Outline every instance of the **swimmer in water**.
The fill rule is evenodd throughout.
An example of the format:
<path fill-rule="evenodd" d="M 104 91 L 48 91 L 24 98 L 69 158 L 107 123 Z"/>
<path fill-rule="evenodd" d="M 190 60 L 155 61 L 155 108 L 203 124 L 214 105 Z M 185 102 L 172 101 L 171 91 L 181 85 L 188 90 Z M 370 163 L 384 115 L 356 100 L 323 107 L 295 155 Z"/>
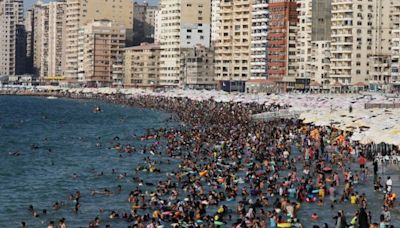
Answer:
<path fill-rule="evenodd" d="M 77 201 L 75 204 L 74 211 L 77 215 L 78 212 L 80 207 L 80 203 Z"/>
<path fill-rule="evenodd" d="M 98 105 L 93 111 L 93 112 L 98 113 L 98 112 L 102 112 L 102 110 Z"/>
<path fill-rule="evenodd" d="M 61 208 L 61 204 L 60 206 L 59 202 L 55 202 L 52 207 L 54 211 L 55 210 L 59 210 Z"/>
<path fill-rule="evenodd" d="M 54 228 L 54 224 L 55 226 L 54 221 L 50 221 L 47 227 L 48 228 Z"/>
<path fill-rule="evenodd" d="M 14 151 L 16 152 L 9 152 L 10 157 L 11 156 L 16 156 L 14 157 L 20 156 L 20 152 L 18 151 Z"/>

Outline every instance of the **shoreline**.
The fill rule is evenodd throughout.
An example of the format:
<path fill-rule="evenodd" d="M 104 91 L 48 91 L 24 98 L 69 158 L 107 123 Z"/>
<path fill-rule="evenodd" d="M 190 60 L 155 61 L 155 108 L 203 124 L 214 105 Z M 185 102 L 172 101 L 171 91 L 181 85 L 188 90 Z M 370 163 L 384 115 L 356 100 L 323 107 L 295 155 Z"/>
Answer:
<path fill-rule="evenodd" d="M 168 112 L 177 117 L 180 122 L 181 120 L 174 109 L 173 110 L 168 107 L 162 107 L 155 105 L 151 105 L 151 107 L 137 101 L 144 98 L 159 99 L 171 101 L 178 101 L 184 99 L 201 103 L 211 101 L 216 102 L 213 98 L 206 100 L 195 100 L 189 97 L 176 97 L 156 95 L 150 93 L 136 94 L 113 93 L 109 94 L 110 93 L 74 92 L 68 92 L 68 90 L 62 90 L 58 92 L 52 91 L 42 91 L 14 89 L 10 89 L 4 90 L 0 88 L 0 96 L 11 96 L 52 97 L 69 99 L 90 100 L 106 102 L 119 105 L 124 105 L 132 107 L 151 109 Z M 279 117 L 279 113 L 288 111 L 289 107 L 281 107 L 279 104 L 273 107 L 273 112 L 265 112 L 272 106 L 265 106 L 268 108 L 264 109 L 263 104 L 254 102 L 252 103 L 245 103 L 245 105 L 254 106 L 256 107 L 253 109 L 249 109 L 247 115 L 252 116 L 252 121 L 274 122 L 278 120 L 300 121 L 301 124 L 305 126 L 320 129 L 328 127 L 347 135 L 346 138 L 351 141 L 354 137 L 352 136 L 359 133 L 357 132 L 348 131 L 347 128 L 323 125 L 316 125 L 312 122 L 302 119 L 306 112 L 296 116 L 286 115 L 282 118 Z M 369 151 L 373 153 L 382 152 L 396 148 L 400 151 L 400 144 L 398 145 L 387 143 L 384 146 L 375 144 L 370 141 L 356 140 L 356 144 L 367 146 Z M 264 120 L 257 117 L 265 113 L 278 113 L 278 117 L 270 119 Z M 221 102 L 228 104 L 238 104 L 238 102 L 230 101 L 228 102 Z M 261 109 L 261 111 L 256 108 Z"/>
<path fill-rule="evenodd" d="M 400 98 L 385 98 L 378 95 L 374 96 L 370 95 L 351 95 L 351 97 L 339 95 L 317 95 L 297 94 L 263 95 L 235 94 L 229 94 L 217 91 L 175 90 L 158 92 L 136 89 L 94 88 L 80 88 L 42 87 L 20 87 L 14 88 L 4 87 L 0 87 L 0 96 L 35 96 L 80 99 L 91 99 L 124 104 L 129 103 L 129 100 L 134 100 L 138 98 L 149 97 L 167 99 L 188 99 L 194 101 L 205 102 L 210 101 L 234 104 L 240 103 L 244 105 L 254 106 L 277 107 L 266 112 L 249 109 L 254 119 L 265 121 L 276 119 L 293 119 L 300 120 L 304 123 L 320 127 L 331 127 L 351 134 L 351 140 L 359 142 L 362 144 L 379 144 L 383 143 L 400 147 L 400 124 L 400 113 L 395 109 L 387 109 L 381 108 L 369 109 L 365 109 L 365 105 L 369 104 L 370 101 L 377 101 L 396 102 Z"/>

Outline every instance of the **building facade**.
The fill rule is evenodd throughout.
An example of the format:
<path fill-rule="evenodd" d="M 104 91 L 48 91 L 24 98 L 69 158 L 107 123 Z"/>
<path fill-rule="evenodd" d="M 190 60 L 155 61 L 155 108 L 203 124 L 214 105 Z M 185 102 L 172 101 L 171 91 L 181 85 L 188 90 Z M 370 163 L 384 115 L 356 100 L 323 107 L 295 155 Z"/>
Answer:
<path fill-rule="evenodd" d="M 312 42 L 312 28 L 313 22 L 312 17 L 313 10 L 312 4 L 313 0 L 298 0 L 298 8 L 297 6 L 298 18 L 297 40 L 296 47 L 296 53 L 298 57 L 297 61 L 296 78 L 302 78 L 311 79 L 311 68 L 312 60 L 311 62 Z"/>
<path fill-rule="evenodd" d="M 121 56 L 120 58 L 116 60 L 114 64 L 112 66 L 112 86 L 118 88 L 122 88 L 124 83 L 124 72 L 123 57 Z"/>
<path fill-rule="evenodd" d="M 389 83 L 391 83 L 391 58 L 392 54 L 391 50 L 392 26 L 390 14 L 393 9 L 391 0 L 382 0 L 374 2 L 373 8 L 374 14 L 376 18 L 374 23 L 372 27 L 373 32 L 372 53 L 369 53 L 368 57 L 369 69 L 369 82 L 371 88 L 376 87 L 383 90 L 389 90 Z"/>
<path fill-rule="evenodd" d="M 211 4 L 210 0 L 200 0 L 196 1 L 186 0 L 161 0 L 160 3 L 161 16 L 160 37 L 161 58 L 160 59 L 160 85 L 171 87 L 183 87 L 185 81 L 181 73 L 181 48 L 191 48 L 199 44 L 208 48 L 210 47 L 211 27 Z"/>
<path fill-rule="evenodd" d="M 197 45 L 192 48 L 182 48 L 182 58 L 181 62 L 182 64 L 181 68 L 183 77 L 186 81 L 184 83 L 186 87 L 193 89 L 215 89 L 216 84 L 214 78 L 214 63 L 213 65 L 214 57 L 214 52 L 209 48 L 201 45 Z"/>
<path fill-rule="evenodd" d="M 268 44 L 267 40 L 268 28 L 268 17 L 269 19 L 268 10 L 268 0 L 254 0 L 252 7 L 252 23 L 251 46 L 251 78 L 267 78 L 267 50 Z"/>
<path fill-rule="evenodd" d="M 391 63 L 391 68 L 392 82 L 394 82 L 399 83 L 400 81 L 400 32 L 400 2 L 396 0 L 392 0 L 392 5 L 391 20 L 392 30 L 391 34 L 392 34 L 391 44 L 392 48 L 391 52 L 392 56 Z"/>
<path fill-rule="evenodd" d="M 142 43 L 140 46 L 125 48 L 124 51 L 123 63 L 124 67 L 124 87 L 154 87 L 159 85 L 160 61 L 160 46 L 157 44 Z"/>
<path fill-rule="evenodd" d="M 129 0 L 112 1 L 104 0 L 89 1 L 85 0 L 67 0 L 66 17 L 65 21 L 66 25 L 65 32 L 65 66 L 64 70 L 67 81 L 72 84 L 78 81 L 78 55 L 79 51 L 78 40 L 80 28 L 93 21 L 94 20 L 109 20 L 119 25 L 123 25 L 126 32 L 126 43 L 132 42 L 133 14 L 133 3 Z"/>
<path fill-rule="evenodd" d="M 33 69 L 34 43 L 34 16 L 33 9 L 31 9 L 26 11 L 25 16 L 24 23 L 26 35 L 26 66 L 28 70 L 27 74 L 28 73 L 32 74 L 33 73 Z"/>
<path fill-rule="evenodd" d="M 61 1 L 56 2 L 45 3 L 39 2 L 33 7 L 34 17 L 34 32 L 33 39 L 34 37 L 33 48 L 34 46 L 33 59 L 34 67 L 36 76 L 43 80 L 50 77 L 59 77 L 63 75 L 64 63 L 65 43 L 65 34 L 64 30 L 65 26 L 65 12 L 67 4 Z"/>
<path fill-rule="evenodd" d="M 321 88 L 326 90 L 330 89 L 330 80 L 329 76 L 330 70 L 330 59 L 331 55 L 330 50 L 330 41 L 322 40 L 316 40 L 312 42 L 311 53 L 311 66 L 310 73 L 311 81 L 319 84 Z"/>
<path fill-rule="evenodd" d="M 116 24 L 108 20 L 97 20 L 99 21 L 94 21 L 82 27 L 79 32 L 78 45 L 80 48 L 78 54 L 79 55 L 78 68 L 79 73 L 78 78 L 80 83 L 89 87 L 97 87 L 112 86 L 113 80 L 113 65 L 120 63 L 118 62 L 122 57 L 122 52 L 125 45 L 126 33 L 124 25 Z"/>
<path fill-rule="evenodd" d="M 269 2 L 269 10 L 270 16 L 268 38 L 268 78 L 278 83 L 281 91 L 286 91 L 294 89 L 295 78 L 296 74 L 296 46 L 297 24 L 297 5 L 296 1 L 290 0 L 273 0 Z"/>
<path fill-rule="evenodd" d="M 146 23 L 145 30 L 145 37 L 151 41 L 152 42 L 154 42 L 155 24 L 156 22 L 156 14 L 158 11 L 158 6 L 150 6 L 150 4 L 147 8 L 146 12 L 145 23 Z"/>
<path fill-rule="evenodd" d="M 24 66 L 26 53 L 26 38 L 24 33 L 23 6 L 23 0 L 2 0 L 0 3 L 0 72 L 0 76 L 10 76 L 22 74 Z"/>
<path fill-rule="evenodd" d="M 389 25 L 384 29 L 385 25 L 389 20 L 384 18 L 389 17 L 389 12 L 386 12 L 388 7 L 390 7 L 390 1 L 366 0 L 354 0 L 350 1 L 344 0 L 332 0 L 332 43 L 331 74 L 330 72 L 331 83 L 339 83 L 344 86 L 348 86 L 357 83 L 368 83 L 371 79 L 375 81 L 374 75 L 378 76 L 377 81 L 380 77 L 374 73 L 371 72 L 370 61 L 375 62 L 385 59 L 380 57 L 388 52 L 390 38 L 388 29 Z"/>
<path fill-rule="evenodd" d="M 158 7 L 149 5 L 148 3 L 140 4 L 136 2 L 133 5 L 133 46 L 136 46 L 143 42 L 154 42 L 155 17 Z"/>
<path fill-rule="evenodd" d="M 330 71 L 331 45 L 331 20 L 332 16 L 331 12 L 332 8 L 331 0 L 312 0 L 311 35 L 311 60 L 309 63 L 310 70 L 308 73 L 312 82 L 315 82 L 321 86 L 319 87 L 326 90 L 329 89 L 330 82 L 329 75 Z"/>
<path fill-rule="evenodd" d="M 64 33 L 65 25 L 65 11 L 67 6 L 65 2 L 51 2 L 47 4 L 49 9 L 48 32 L 48 72 L 47 77 L 59 77 L 63 75 L 63 71 L 65 63 L 65 59 L 62 57 L 65 52 L 65 45 L 64 47 L 65 39 L 65 31 Z"/>
<path fill-rule="evenodd" d="M 224 81 L 236 81 L 243 82 L 249 79 L 251 75 L 251 45 L 252 23 L 252 5 L 250 1 L 246 0 L 225 0 L 220 2 L 220 17 L 219 36 L 217 41 L 215 44 L 215 76 L 219 84 L 224 83 Z"/>
<path fill-rule="evenodd" d="M 49 49 L 48 45 L 48 41 L 49 35 L 48 37 L 49 28 L 48 30 L 49 22 L 49 9 L 48 4 L 44 4 L 43 2 L 39 1 L 33 6 L 34 16 L 34 40 L 33 44 L 34 50 L 33 63 L 35 76 L 39 77 L 43 77 L 48 75 L 48 49 Z"/>
<path fill-rule="evenodd" d="M 211 0 L 211 39 L 211 43 L 214 47 L 216 41 L 218 40 L 219 36 L 220 22 L 221 18 L 220 9 L 221 0 Z"/>
<path fill-rule="evenodd" d="M 161 11 L 162 10 L 158 9 L 155 11 L 154 34 L 154 43 L 158 43 L 160 42 L 160 38 L 161 34 L 160 35 L 161 29 Z"/>

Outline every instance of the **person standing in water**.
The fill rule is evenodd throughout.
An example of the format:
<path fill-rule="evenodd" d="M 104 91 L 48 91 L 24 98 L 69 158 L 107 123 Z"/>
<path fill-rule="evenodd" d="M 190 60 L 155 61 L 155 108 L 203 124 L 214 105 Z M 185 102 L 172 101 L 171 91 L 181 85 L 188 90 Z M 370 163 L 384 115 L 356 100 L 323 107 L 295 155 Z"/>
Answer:
<path fill-rule="evenodd" d="M 389 193 L 391 192 L 392 188 L 392 181 L 390 176 L 387 177 L 386 186 L 386 192 Z"/>
<path fill-rule="evenodd" d="M 378 170 L 378 163 L 377 159 L 374 159 L 373 164 L 374 179 L 374 182 L 376 182 Z"/>
<path fill-rule="evenodd" d="M 54 228 L 54 221 L 50 221 L 47 227 L 48 228 Z"/>
<path fill-rule="evenodd" d="M 65 218 L 63 218 L 59 220 L 58 227 L 61 228 L 67 228 L 66 221 L 65 223 Z"/>

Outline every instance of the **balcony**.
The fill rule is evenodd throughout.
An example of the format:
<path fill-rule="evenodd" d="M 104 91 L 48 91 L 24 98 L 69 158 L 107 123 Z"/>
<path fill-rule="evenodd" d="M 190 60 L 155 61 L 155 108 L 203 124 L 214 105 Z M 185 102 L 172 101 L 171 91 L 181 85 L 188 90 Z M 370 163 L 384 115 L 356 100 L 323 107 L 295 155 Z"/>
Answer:
<path fill-rule="evenodd" d="M 332 5 L 352 5 L 353 1 L 354 0 L 332 0 Z"/>
<path fill-rule="evenodd" d="M 337 47 L 336 49 L 332 49 L 331 53 L 352 53 L 353 49 L 351 48 L 347 48 Z"/>

